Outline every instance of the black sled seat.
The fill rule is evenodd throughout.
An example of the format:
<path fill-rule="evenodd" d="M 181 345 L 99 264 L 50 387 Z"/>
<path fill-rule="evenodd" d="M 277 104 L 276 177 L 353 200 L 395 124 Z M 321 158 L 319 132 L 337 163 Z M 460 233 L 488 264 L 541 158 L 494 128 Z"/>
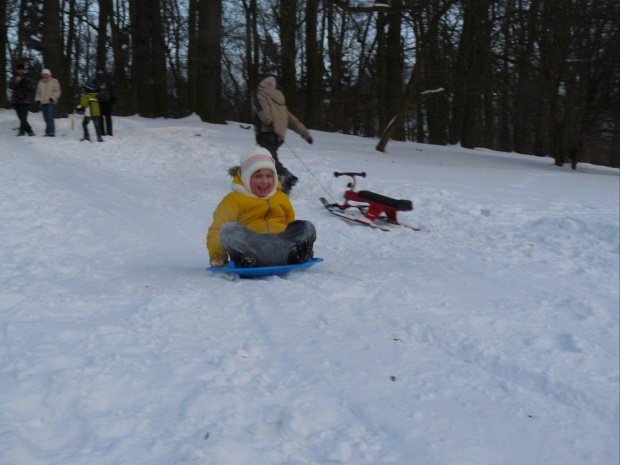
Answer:
<path fill-rule="evenodd" d="M 356 207 L 364 214 L 365 218 L 373 222 L 377 219 L 386 219 L 390 222 L 398 224 L 397 215 L 397 211 L 409 211 L 413 210 L 413 206 L 412 201 L 403 199 L 396 199 L 369 191 L 355 191 L 356 176 L 366 177 L 366 172 L 335 172 L 334 177 L 347 176 L 352 178 L 353 182 L 348 184 L 349 190 L 344 192 L 345 203 L 340 205 L 335 204 L 341 211 L 352 207 Z M 367 206 L 362 206 L 349 203 L 354 202 L 367 203 Z"/>
<path fill-rule="evenodd" d="M 401 199 L 396 199 L 376 193 L 369 191 L 362 190 L 362 191 L 357 192 L 359 198 L 366 200 L 373 203 L 377 203 L 401 211 L 409 211 L 413 210 L 413 206 L 411 200 Z"/>

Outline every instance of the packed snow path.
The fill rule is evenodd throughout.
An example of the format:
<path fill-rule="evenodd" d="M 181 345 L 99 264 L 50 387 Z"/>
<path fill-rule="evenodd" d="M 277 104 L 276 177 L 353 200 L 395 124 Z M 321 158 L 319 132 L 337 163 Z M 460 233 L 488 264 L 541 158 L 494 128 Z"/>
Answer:
<path fill-rule="evenodd" d="M 68 120 L 57 120 L 59 138 L 14 137 L 15 113 L 0 110 L 0 463 L 8 465 L 148 464 L 265 465 L 283 464 L 428 465 L 614 465 L 618 463 L 619 407 L 619 170 L 583 165 L 577 171 L 555 167 L 550 159 L 487 151 L 391 142 L 386 155 L 374 151 L 374 140 L 316 132 L 312 147 L 292 133 L 280 152 L 283 163 L 301 179 L 291 198 L 299 218 L 313 221 L 319 234 L 314 252 L 326 260 L 306 272 L 244 281 L 209 274 L 204 240 L 213 209 L 230 188 L 226 171 L 251 144 L 253 134 L 234 122 L 225 126 L 205 125 L 194 117 L 178 120 L 115 119 L 115 136 L 102 143 L 79 142 L 80 131 L 70 131 Z M 399 215 L 399 220 L 422 227 L 423 233 L 400 229 L 387 233 L 345 223 L 328 214 L 317 199 L 323 195 L 339 201 L 347 181 L 332 177 L 336 171 L 367 171 L 357 187 L 413 201 L 415 210 Z M 36 133 L 42 134 L 40 115 L 30 115 Z"/>

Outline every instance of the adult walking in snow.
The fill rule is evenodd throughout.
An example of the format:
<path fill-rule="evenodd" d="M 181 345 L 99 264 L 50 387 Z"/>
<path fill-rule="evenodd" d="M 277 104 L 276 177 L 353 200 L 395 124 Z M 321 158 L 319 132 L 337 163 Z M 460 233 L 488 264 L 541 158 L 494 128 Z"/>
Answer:
<path fill-rule="evenodd" d="M 101 115 L 100 121 L 101 123 L 101 135 L 113 136 L 112 125 L 112 118 L 111 114 L 113 105 L 115 101 L 114 84 L 111 76 L 108 74 L 103 66 L 97 66 L 95 75 L 93 81 L 97 87 L 97 100 L 99 104 Z"/>
<path fill-rule="evenodd" d="M 35 92 L 35 82 L 32 76 L 26 70 L 23 64 L 18 64 L 16 68 L 15 74 L 9 85 L 12 92 L 10 102 L 16 113 L 20 122 L 18 136 L 23 136 L 27 133 L 30 137 L 35 135 L 28 121 L 28 115 L 29 107 L 32 105 Z"/>
<path fill-rule="evenodd" d="M 313 139 L 308 130 L 287 108 L 284 94 L 278 89 L 275 76 L 269 76 L 262 81 L 254 93 L 252 100 L 252 109 L 254 117 L 254 125 L 257 144 L 269 150 L 275 161 L 277 173 L 282 185 L 282 192 L 288 195 L 298 180 L 278 159 L 277 150 L 284 143 L 287 127 L 300 134 L 303 139 L 312 145 Z"/>
<path fill-rule="evenodd" d="M 48 69 L 43 69 L 42 74 L 42 79 L 38 82 L 35 98 L 36 103 L 41 106 L 43 117 L 46 124 L 45 136 L 51 137 L 55 137 L 55 130 L 54 115 L 57 103 L 61 95 L 61 88 L 58 80 L 52 77 L 52 72 Z"/>

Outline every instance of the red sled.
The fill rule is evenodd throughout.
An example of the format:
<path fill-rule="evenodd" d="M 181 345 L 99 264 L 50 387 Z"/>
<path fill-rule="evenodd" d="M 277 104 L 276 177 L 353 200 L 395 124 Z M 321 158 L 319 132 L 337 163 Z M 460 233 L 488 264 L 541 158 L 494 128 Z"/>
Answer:
<path fill-rule="evenodd" d="M 378 220 L 390 224 L 405 226 L 411 229 L 417 230 L 419 229 L 399 223 L 397 216 L 397 212 L 402 211 L 413 211 L 413 205 L 410 200 L 400 199 L 396 199 L 373 192 L 364 190 L 356 191 L 355 188 L 357 180 L 356 176 L 367 177 L 365 172 L 358 173 L 350 172 L 334 172 L 334 177 L 347 176 L 352 177 L 352 181 L 347 184 L 348 189 L 344 194 L 344 204 L 332 203 L 328 203 L 326 199 L 322 198 L 320 200 L 329 212 L 343 219 L 356 222 L 371 227 L 389 231 L 389 228 L 385 228 L 375 222 Z M 363 218 L 357 217 L 346 211 L 351 208 L 357 209 L 363 216 Z"/>

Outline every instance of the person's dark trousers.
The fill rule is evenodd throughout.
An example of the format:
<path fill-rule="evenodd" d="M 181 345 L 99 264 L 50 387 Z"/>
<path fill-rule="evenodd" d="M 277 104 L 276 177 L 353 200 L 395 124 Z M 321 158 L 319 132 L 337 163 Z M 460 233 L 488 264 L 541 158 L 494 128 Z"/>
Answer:
<path fill-rule="evenodd" d="M 105 101 L 103 102 L 99 102 L 100 109 L 101 115 L 101 135 L 106 135 L 111 136 L 113 135 L 112 128 L 112 119 L 111 114 L 113 103 L 112 101 Z"/>
<path fill-rule="evenodd" d="M 55 136 L 55 128 L 54 115 L 56 107 L 55 103 L 42 104 L 41 108 L 43 117 L 46 124 L 46 129 L 45 131 L 47 136 Z"/>
<path fill-rule="evenodd" d="M 83 140 L 90 140 L 89 132 L 88 129 L 88 124 L 90 123 L 91 119 L 90 117 L 86 116 L 83 119 L 82 125 L 83 127 Z"/>
<path fill-rule="evenodd" d="M 283 141 L 273 132 L 264 132 L 260 133 L 256 136 L 256 141 L 258 145 L 268 150 L 274 159 L 275 163 L 276 169 L 278 176 L 285 176 L 291 172 L 282 165 L 278 158 L 277 153 L 278 148 L 282 145 Z"/>
<path fill-rule="evenodd" d="M 31 133 L 32 129 L 27 119 L 28 117 L 28 113 L 29 105 L 25 104 L 17 104 L 13 106 L 16 112 L 20 122 L 19 135 L 23 135 L 27 133 Z"/>
<path fill-rule="evenodd" d="M 92 119 L 98 141 L 102 141 L 101 136 L 100 122 L 101 118 L 99 117 L 89 117 L 85 116 L 82 123 L 83 128 L 84 132 L 84 136 L 83 140 L 90 140 L 89 132 L 88 129 L 88 125 Z"/>

